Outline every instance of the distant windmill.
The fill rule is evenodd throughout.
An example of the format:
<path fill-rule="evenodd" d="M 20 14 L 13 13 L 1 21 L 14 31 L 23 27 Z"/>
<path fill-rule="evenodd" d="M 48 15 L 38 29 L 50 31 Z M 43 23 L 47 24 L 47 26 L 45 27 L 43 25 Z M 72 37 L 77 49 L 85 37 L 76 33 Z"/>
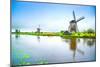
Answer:
<path fill-rule="evenodd" d="M 80 18 L 76 20 L 75 12 L 73 10 L 73 16 L 74 20 L 72 20 L 71 19 L 70 24 L 68 28 L 69 32 L 78 32 L 79 30 L 78 29 L 77 22 L 78 22 L 84 19 L 86 17 L 80 17 Z"/>
<path fill-rule="evenodd" d="M 39 27 L 37 29 L 37 33 L 40 33 L 40 29 L 41 31 L 40 26 L 39 24 Z"/>

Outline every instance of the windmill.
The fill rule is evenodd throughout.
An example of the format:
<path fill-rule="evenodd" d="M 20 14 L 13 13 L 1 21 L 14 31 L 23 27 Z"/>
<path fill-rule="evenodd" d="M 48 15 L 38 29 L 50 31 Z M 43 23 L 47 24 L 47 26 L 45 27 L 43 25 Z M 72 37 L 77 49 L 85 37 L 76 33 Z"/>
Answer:
<path fill-rule="evenodd" d="M 72 20 L 71 19 L 70 24 L 68 28 L 69 32 L 78 32 L 79 30 L 78 29 L 77 22 L 81 21 L 82 20 L 86 18 L 84 17 L 83 16 L 76 20 L 75 12 L 73 10 L 73 16 L 74 20 Z"/>
<path fill-rule="evenodd" d="M 39 24 L 39 27 L 37 29 L 37 33 L 40 33 L 40 29 L 41 31 L 40 26 Z"/>

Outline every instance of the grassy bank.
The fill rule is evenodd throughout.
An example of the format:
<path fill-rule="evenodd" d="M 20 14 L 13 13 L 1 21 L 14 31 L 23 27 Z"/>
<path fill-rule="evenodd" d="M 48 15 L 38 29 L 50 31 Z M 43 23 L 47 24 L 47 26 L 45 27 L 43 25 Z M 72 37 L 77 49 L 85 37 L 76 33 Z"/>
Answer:
<path fill-rule="evenodd" d="M 25 35 L 30 35 L 43 36 L 60 36 L 60 33 L 58 32 L 39 32 L 41 33 L 33 32 L 21 32 L 15 33 L 17 32 L 12 32 L 12 34 Z"/>
<path fill-rule="evenodd" d="M 85 33 L 87 32 L 83 33 L 85 32 L 80 32 L 69 34 L 64 34 L 60 32 L 39 32 L 41 33 L 33 32 L 21 32 L 15 33 L 17 32 L 12 32 L 12 34 L 23 35 L 28 35 L 41 36 L 60 36 L 66 38 L 74 37 L 77 38 L 95 38 L 96 36 L 96 34 L 94 33 Z"/>

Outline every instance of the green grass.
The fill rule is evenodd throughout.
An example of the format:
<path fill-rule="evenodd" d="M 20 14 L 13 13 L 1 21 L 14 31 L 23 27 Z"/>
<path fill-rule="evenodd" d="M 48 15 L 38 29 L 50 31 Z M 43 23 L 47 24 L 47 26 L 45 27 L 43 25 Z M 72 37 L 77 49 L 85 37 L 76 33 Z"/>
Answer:
<path fill-rule="evenodd" d="M 60 36 L 60 33 L 58 32 L 39 32 L 41 33 L 33 32 L 23 32 L 15 33 L 17 32 L 12 32 L 12 34 L 21 35 L 30 35 L 43 36 Z"/>
<path fill-rule="evenodd" d="M 78 38 L 95 38 L 96 36 L 96 34 L 94 33 L 89 33 L 87 32 L 83 33 L 85 32 L 80 32 L 69 34 L 64 34 L 60 32 L 39 32 L 41 33 L 33 32 L 21 32 L 15 33 L 17 32 L 12 32 L 12 34 L 21 35 L 27 35 L 40 36 L 60 36 L 65 38 L 69 38 L 73 37 Z"/>

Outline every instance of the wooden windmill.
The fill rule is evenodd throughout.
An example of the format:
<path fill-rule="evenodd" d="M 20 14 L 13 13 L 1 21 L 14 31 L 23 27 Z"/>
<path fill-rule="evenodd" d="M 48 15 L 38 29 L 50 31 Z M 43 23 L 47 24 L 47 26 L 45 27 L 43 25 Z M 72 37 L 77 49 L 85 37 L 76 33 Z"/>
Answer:
<path fill-rule="evenodd" d="M 71 19 L 70 24 L 68 28 L 69 32 L 75 32 L 80 31 L 78 29 L 77 22 L 78 22 L 84 19 L 86 17 L 80 17 L 80 18 L 76 20 L 75 12 L 73 10 L 73 16 L 74 20 L 72 20 Z"/>

